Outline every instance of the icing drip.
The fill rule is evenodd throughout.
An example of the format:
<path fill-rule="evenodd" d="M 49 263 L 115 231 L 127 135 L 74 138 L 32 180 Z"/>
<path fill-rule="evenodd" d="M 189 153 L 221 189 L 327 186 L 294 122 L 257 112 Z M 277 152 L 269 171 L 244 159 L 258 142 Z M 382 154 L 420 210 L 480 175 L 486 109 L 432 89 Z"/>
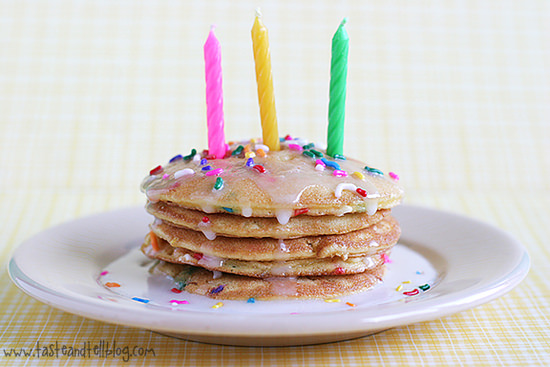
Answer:
<path fill-rule="evenodd" d="M 202 221 L 198 223 L 198 227 L 208 240 L 213 240 L 217 237 L 216 233 L 211 230 L 211 223 L 209 222 L 206 223 Z"/>
<path fill-rule="evenodd" d="M 276 211 L 276 215 L 278 222 L 282 225 L 284 225 L 288 223 L 290 218 L 294 212 L 293 209 L 277 209 Z"/>
<path fill-rule="evenodd" d="M 217 268 L 221 267 L 224 263 L 225 259 L 210 255 L 203 255 L 201 259 L 198 262 L 198 264 L 205 267 L 206 268 Z"/>
<path fill-rule="evenodd" d="M 297 287 L 297 281 L 295 277 L 272 277 L 274 278 L 269 278 L 265 279 L 271 284 L 272 293 L 277 295 L 284 296 L 298 296 Z"/>

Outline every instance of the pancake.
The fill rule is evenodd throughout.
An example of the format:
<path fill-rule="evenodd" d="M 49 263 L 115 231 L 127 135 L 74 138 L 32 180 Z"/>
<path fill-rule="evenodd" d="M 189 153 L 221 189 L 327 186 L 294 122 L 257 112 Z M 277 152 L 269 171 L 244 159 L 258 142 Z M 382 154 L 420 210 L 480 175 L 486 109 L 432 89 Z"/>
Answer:
<path fill-rule="evenodd" d="M 352 213 L 341 216 L 328 215 L 324 216 L 318 216 L 300 215 L 291 217 L 285 225 L 280 224 L 276 218 L 262 217 L 252 217 L 248 218 L 227 213 L 215 213 L 209 214 L 196 210 L 187 209 L 161 202 L 154 203 L 148 202 L 145 209 L 155 217 L 171 224 L 197 231 L 203 230 L 205 226 L 203 220 L 206 214 L 209 222 L 208 230 L 218 235 L 229 237 L 266 237 L 282 239 L 318 235 L 345 233 L 366 228 L 379 221 L 390 213 L 390 209 L 382 209 L 371 215 L 364 213 Z"/>
<path fill-rule="evenodd" d="M 167 240 L 172 247 L 187 249 L 194 252 L 215 257 L 236 259 L 250 261 L 262 261 L 325 258 L 339 257 L 345 259 L 350 256 L 367 255 L 372 255 L 388 248 L 396 243 L 400 235 L 400 228 L 397 222 L 392 216 L 388 216 L 377 223 L 367 228 L 352 232 L 334 235 L 312 236 L 288 239 L 223 237 L 219 236 L 212 240 L 207 239 L 203 233 L 183 228 L 175 227 L 168 224 L 155 222 L 151 226 L 152 231 L 161 239 Z"/>
<path fill-rule="evenodd" d="M 255 143 L 245 142 L 231 145 L 226 158 L 209 160 L 198 155 L 183 158 L 173 159 L 166 165 L 155 169 L 142 183 L 142 188 L 151 202 L 163 202 L 189 209 L 194 209 L 209 213 L 221 213 L 226 212 L 247 217 L 277 217 L 281 224 L 285 224 L 295 212 L 307 210 L 307 215 L 341 215 L 349 213 L 366 213 L 371 215 L 380 209 L 388 209 L 397 205 L 403 197 L 403 190 L 393 179 L 359 161 L 350 158 L 333 160 L 323 150 L 310 148 L 305 149 L 296 141 L 282 142 L 280 151 L 271 151 L 262 157 Z M 258 155 L 247 158 L 238 146 L 248 145 L 251 152 Z"/>
<path fill-rule="evenodd" d="M 204 296 L 215 299 L 242 300 L 253 298 L 257 300 L 330 298 L 357 293 L 370 289 L 381 281 L 385 271 L 385 266 L 380 266 L 359 274 L 313 277 L 300 277 L 254 278 L 230 274 L 224 274 L 218 278 L 214 278 L 213 273 L 200 267 L 167 263 L 161 261 L 150 269 L 150 273 L 167 275 L 173 278 L 179 288 L 187 292 Z"/>
<path fill-rule="evenodd" d="M 165 241 L 159 238 L 158 245 L 159 249 L 155 251 L 148 240 L 142 245 L 142 252 L 152 258 L 176 264 L 185 264 L 199 266 L 208 270 L 232 274 L 236 274 L 262 278 L 271 277 L 287 277 L 332 275 L 353 274 L 360 273 L 384 264 L 384 255 L 388 256 L 389 248 L 380 249 L 377 253 L 366 255 L 359 255 L 345 259 L 339 257 L 329 258 L 317 258 L 268 261 L 249 261 L 205 255 L 185 249 L 172 247 Z"/>

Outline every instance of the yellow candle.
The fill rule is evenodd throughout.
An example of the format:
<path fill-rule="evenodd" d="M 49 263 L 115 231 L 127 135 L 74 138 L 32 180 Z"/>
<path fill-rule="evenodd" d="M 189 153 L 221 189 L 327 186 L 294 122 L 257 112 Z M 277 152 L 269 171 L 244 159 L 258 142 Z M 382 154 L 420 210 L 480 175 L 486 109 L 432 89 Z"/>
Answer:
<path fill-rule="evenodd" d="M 271 62 L 268 38 L 267 29 L 261 20 L 261 15 L 259 11 L 256 11 L 256 18 L 251 32 L 252 36 L 258 94 L 263 139 L 263 143 L 272 150 L 279 150 L 280 148 L 273 86 Z"/>

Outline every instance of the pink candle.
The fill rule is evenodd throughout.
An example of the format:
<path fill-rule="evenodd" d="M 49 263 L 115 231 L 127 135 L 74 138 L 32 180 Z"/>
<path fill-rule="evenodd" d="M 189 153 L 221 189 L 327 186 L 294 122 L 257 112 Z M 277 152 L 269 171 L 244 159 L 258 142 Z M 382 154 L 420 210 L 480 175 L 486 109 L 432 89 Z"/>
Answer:
<path fill-rule="evenodd" d="M 227 148 L 225 143 L 224 130 L 223 96 L 222 87 L 221 52 L 221 47 L 219 42 L 214 33 L 214 26 L 212 26 L 204 46 L 206 89 L 207 123 L 208 129 L 208 144 L 209 154 L 215 156 L 218 160 L 224 157 Z"/>

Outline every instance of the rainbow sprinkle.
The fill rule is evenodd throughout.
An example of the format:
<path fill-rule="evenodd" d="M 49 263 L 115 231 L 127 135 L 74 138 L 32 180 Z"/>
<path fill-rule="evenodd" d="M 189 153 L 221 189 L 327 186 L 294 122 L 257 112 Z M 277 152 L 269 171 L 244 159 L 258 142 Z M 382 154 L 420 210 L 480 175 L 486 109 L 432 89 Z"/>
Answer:
<path fill-rule="evenodd" d="M 182 159 L 187 161 L 193 159 L 193 157 L 197 154 L 197 150 L 196 149 L 192 149 L 190 154 L 183 157 L 184 158 Z"/>
<path fill-rule="evenodd" d="M 335 169 L 332 174 L 334 175 L 332 176 L 341 177 L 346 177 L 348 176 L 347 172 L 343 170 Z"/>
<path fill-rule="evenodd" d="M 365 176 L 360 172 L 357 171 L 353 172 L 352 176 L 353 176 L 361 180 L 365 180 Z"/>
<path fill-rule="evenodd" d="M 217 177 L 214 185 L 213 190 L 214 190 L 218 191 L 222 189 L 224 185 L 224 181 L 221 177 Z"/>
<path fill-rule="evenodd" d="M 383 175 L 383 172 L 375 168 L 370 168 L 372 167 L 365 166 L 364 168 L 367 172 L 376 174 Z"/>
<path fill-rule="evenodd" d="M 220 285 L 214 288 L 210 291 L 210 294 L 216 294 L 222 292 L 225 287 L 225 285 Z"/>
<path fill-rule="evenodd" d="M 117 287 L 121 287 L 122 286 L 118 283 L 114 282 L 107 282 L 106 281 L 105 286 L 111 288 Z"/>
<path fill-rule="evenodd" d="M 184 158 L 181 154 L 175 156 L 169 160 L 169 163 L 172 163 L 178 160 L 183 160 Z"/>
<path fill-rule="evenodd" d="M 148 303 L 151 301 L 148 299 L 136 297 L 132 297 L 132 300 L 143 303 Z"/>
<path fill-rule="evenodd" d="M 207 176 L 212 176 L 217 175 L 215 176 L 222 174 L 224 170 L 221 168 L 216 168 L 218 169 L 210 170 L 204 174 Z"/>
<path fill-rule="evenodd" d="M 217 303 L 210 308 L 217 309 L 223 306 L 224 304 L 221 302 L 219 302 Z"/>
<path fill-rule="evenodd" d="M 399 179 L 399 176 L 393 172 L 389 172 L 388 175 L 393 179 L 396 181 L 400 180 Z"/>
<path fill-rule="evenodd" d="M 185 300 L 176 300 L 174 299 L 169 301 L 172 304 L 178 304 L 176 305 L 185 304 L 189 304 L 189 302 Z"/>
<path fill-rule="evenodd" d="M 325 299 L 324 301 L 328 303 L 338 303 L 342 301 L 339 299 Z"/>

